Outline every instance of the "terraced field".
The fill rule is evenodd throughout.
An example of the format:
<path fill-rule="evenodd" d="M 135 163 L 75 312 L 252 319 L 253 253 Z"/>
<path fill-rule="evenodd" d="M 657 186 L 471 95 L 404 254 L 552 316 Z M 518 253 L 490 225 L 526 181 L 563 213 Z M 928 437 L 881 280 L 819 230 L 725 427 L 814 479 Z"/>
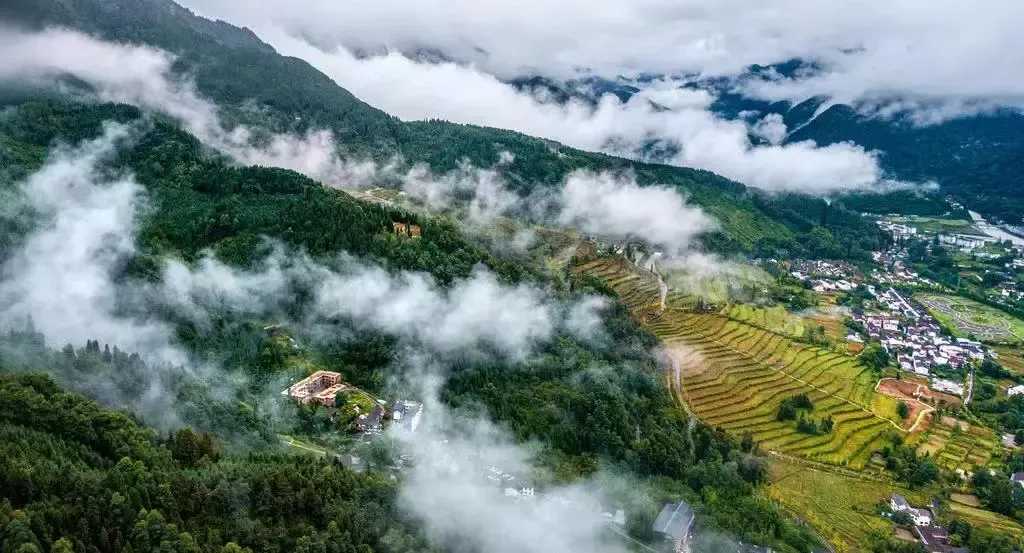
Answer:
<path fill-rule="evenodd" d="M 665 309 L 660 309 L 659 287 L 656 276 L 636 272 L 623 262 L 607 259 L 599 259 L 579 265 L 576 271 L 596 276 L 610 285 L 647 328 L 663 342 L 676 367 L 669 379 L 672 389 L 691 412 L 705 422 L 737 435 L 750 433 L 762 448 L 834 464 L 861 468 L 868 462 L 872 453 L 882 447 L 889 431 L 899 431 L 897 425 L 886 416 L 895 412 L 895 400 L 874 393 L 875 380 L 871 372 L 849 356 L 835 353 L 795 341 L 785 335 L 753 326 L 717 313 L 693 312 L 693 299 L 668 293 Z M 785 398 L 806 393 L 815 404 L 810 416 L 815 419 L 832 417 L 835 428 L 829 434 L 813 435 L 797 432 L 795 422 L 775 420 L 779 405 Z"/>
<path fill-rule="evenodd" d="M 755 307 L 745 304 L 730 306 L 726 314 L 730 318 L 738 321 L 745 322 L 757 327 L 769 329 L 790 336 L 799 338 L 805 333 L 804 322 L 802 318 L 788 313 L 783 306 L 765 307 Z"/>
<path fill-rule="evenodd" d="M 982 509 L 981 508 L 950 500 L 949 504 L 952 514 L 974 525 L 989 528 L 1012 535 L 1018 539 L 1024 538 L 1024 527 L 1014 520 L 1006 516 Z"/>
<path fill-rule="evenodd" d="M 998 362 L 1007 369 L 1018 374 L 1024 374 L 1024 348 L 1020 347 L 1014 347 L 1003 346 L 994 348 L 999 357 Z"/>
<path fill-rule="evenodd" d="M 920 439 L 918 453 L 931 455 L 940 466 L 949 470 L 963 469 L 970 472 L 975 466 L 985 466 L 990 460 L 994 452 L 999 449 L 998 437 L 989 429 L 962 423 L 965 427 L 958 428 L 955 424 L 938 421 L 933 423 L 929 429 Z"/>
<path fill-rule="evenodd" d="M 768 496 L 799 515 L 820 531 L 836 552 L 859 551 L 871 531 L 888 531 L 891 523 L 877 515 L 876 506 L 896 491 L 905 495 L 910 495 L 908 491 L 899 489 L 890 483 L 811 468 L 782 460 L 775 459 L 770 463 L 769 474 L 770 485 L 765 489 Z"/>
<path fill-rule="evenodd" d="M 960 337 L 974 336 L 983 341 L 1014 343 L 1024 340 L 1024 322 L 1002 311 L 969 299 L 957 296 L 934 294 L 916 294 L 915 298 L 923 304 L 940 322 L 949 327 Z"/>

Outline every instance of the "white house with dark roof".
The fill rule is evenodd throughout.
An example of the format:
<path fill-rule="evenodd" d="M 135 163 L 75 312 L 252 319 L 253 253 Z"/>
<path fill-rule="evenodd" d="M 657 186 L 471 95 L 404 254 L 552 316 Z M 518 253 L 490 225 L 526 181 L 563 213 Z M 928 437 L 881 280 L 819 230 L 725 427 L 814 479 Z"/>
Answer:
<path fill-rule="evenodd" d="M 928 508 L 920 509 L 912 507 L 902 495 L 896 494 L 892 494 L 890 501 L 890 508 L 894 513 L 901 512 L 907 513 L 911 518 L 915 526 L 930 526 L 934 518 L 931 511 Z"/>
<path fill-rule="evenodd" d="M 687 553 L 689 549 L 689 535 L 694 521 L 695 515 L 693 511 L 684 500 L 677 503 L 667 503 L 662 509 L 652 526 L 654 532 L 663 536 L 666 541 L 672 542 L 676 553 Z"/>

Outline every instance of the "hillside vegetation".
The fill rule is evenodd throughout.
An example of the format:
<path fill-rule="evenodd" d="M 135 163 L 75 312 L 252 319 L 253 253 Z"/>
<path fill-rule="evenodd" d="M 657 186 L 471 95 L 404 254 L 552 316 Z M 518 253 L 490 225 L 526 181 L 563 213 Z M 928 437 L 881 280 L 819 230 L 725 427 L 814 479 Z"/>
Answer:
<path fill-rule="evenodd" d="M 209 252 L 232 267 L 257 267 L 270 252 L 268 238 L 329 265 L 353 260 L 378 263 L 388 271 L 415 271 L 431 275 L 442 287 L 467 276 L 480 264 L 506 282 L 529 281 L 564 299 L 603 291 L 580 282 L 568 291 L 524 265 L 498 258 L 470 240 L 452 222 L 360 200 L 287 170 L 238 166 L 206 148 L 172 122 L 128 106 L 52 101 L 23 102 L 0 122 L 0 145 L 15 164 L 7 165 L 4 192 L 17 199 L 19 180 L 40 166 L 54 143 L 70 144 L 98 136 L 105 120 L 135 125 L 139 133 L 103 170 L 115 174 L 131 173 L 143 189 L 146 205 L 138 220 L 138 250 L 115 277 L 117 282 L 159 282 L 167 258 L 193 263 Z M 741 468 L 749 457 L 733 440 L 701 424 L 691 428 L 658 377 L 652 338 L 638 329 L 623 309 L 605 312 L 603 346 L 566 334 L 556 336 L 534 356 L 518 362 L 460 359 L 440 393 L 449 407 L 488 414 L 519 439 L 539 443 L 546 468 L 570 482 L 610 465 L 638 478 L 671 482 L 670 488 L 688 490 L 711 526 L 759 543 L 773 543 L 784 551 L 808 551 L 815 539 L 753 493 L 762 473 Z M 300 370 L 323 368 L 342 371 L 350 382 L 377 394 L 399 369 L 402 352 L 394 337 L 380 331 L 354 331 L 339 320 L 324 336 L 294 335 L 302 351 L 288 350 L 263 329 L 278 313 L 216 312 L 208 328 L 154 309 L 148 317 L 167 317 L 180 343 L 193 358 L 217 362 L 226 380 L 248 382 L 228 396 L 205 394 L 208 383 L 171 371 L 165 394 L 185 423 L 223 438 L 227 450 L 252 453 L 257 474 L 293 471 L 272 486 L 292 486 L 293 478 L 316 482 L 320 472 L 337 470 L 320 462 L 276 457 L 278 434 L 312 436 L 333 430 L 326 416 L 313 410 L 281 411 L 263 398 L 280 393 L 274 384 Z M 27 482 L 2 486 L 9 516 L 36 526 L 38 543 L 46 550 L 65 532 L 80 550 L 125 551 L 127 541 L 107 542 L 109 535 L 128 536 L 141 516 L 187 542 L 181 551 L 216 551 L 230 541 L 261 551 L 297 551 L 300 541 L 316 544 L 337 539 L 379 552 L 424 548 L 415 530 L 375 533 L 384 521 L 402 519 L 392 502 L 391 483 L 381 492 L 372 476 L 365 483 L 383 496 L 356 499 L 376 506 L 364 512 L 376 522 L 357 539 L 335 538 L 358 526 L 349 510 L 308 493 L 304 483 L 278 502 L 264 502 L 263 489 L 229 473 L 209 487 L 223 486 L 239 503 L 266 506 L 266 530 L 250 523 L 251 536 L 215 520 L 201 508 L 167 502 L 148 492 L 139 492 L 126 517 L 97 522 L 72 533 L 73 521 L 100 518 L 106 494 L 85 519 L 75 500 L 58 489 L 33 495 L 6 495 L 7 490 L 49 489 L 31 480 L 42 473 L 23 475 Z M 141 358 L 92 341 L 85 348 L 48 343 L 30 331 L 5 336 L 0 371 L 49 372 L 62 384 L 90 393 L 95 380 L 132 398 L 156 368 Z M 13 251 L 39 222 L 31 212 L 3 219 L 5 253 Z M 186 490 L 172 501 L 198 501 L 207 491 L 172 474 L 173 488 Z M 30 397 L 39 407 L 17 412 L 23 427 L 48 413 L 49 396 Z M 338 501 L 347 501 L 362 488 L 346 471 L 338 471 Z M 411 240 L 395 236 L 390 225 L 396 220 L 422 225 L 423 238 Z M 299 293 L 281 309 L 300 318 L 312 298 Z M 240 462 L 233 457 L 209 468 L 220 475 Z M 27 448 L 12 463 L 13 471 L 38 452 Z M 328 486 L 309 484 L 333 494 L 334 476 L 328 475 Z M 292 502 L 316 502 L 312 510 L 297 509 Z M 166 478 L 138 476 L 158 487 Z M 69 472 L 96 468 L 64 467 Z M 612 365 L 616 371 L 594 371 Z M 44 435 L 33 443 L 49 443 Z M 207 508 L 222 509 L 215 500 Z"/>
<path fill-rule="evenodd" d="M 798 195 L 770 196 L 705 171 L 638 162 L 583 151 L 509 131 L 435 121 L 403 122 L 361 101 L 302 60 L 281 56 L 248 30 L 201 18 L 168 0 L 141 0 L 128 9 L 98 0 L 77 0 L 73 2 L 15 0 L 0 7 L 0 17 L 29 28 L 57 25 L 83 30 L 109 40 L 148 44 L 179 55 L 174 69 L 193 78 L 200 93 L 215 102 L 229 122 L 245 123 L 276 132 L 304 133 L 311 130 L 328 129 L 335 135 L 341 153 L 351 157 L 391 161 L 397 156 L 406 164 L 427 163 L 434 172 L 443 173 L 466 161 L 481 168 L 495 165 L 504 151 L 514 154 L 513 162 L 498 169 L 517 193 L 526 194 L 536 188 L 557 186 L 572 170 L 632 171 L 642 185 L 658 183 L 677 188 L 720 221 L 721 231 L 705 237 L 706 245 L 722 252 L 748 251 L 768 255 L 790 254 L 864 258 L 884 238 L 877 228 L 851 211 L 816 198 Z M 17 92 L 9 102 L 19 102 Z"/>

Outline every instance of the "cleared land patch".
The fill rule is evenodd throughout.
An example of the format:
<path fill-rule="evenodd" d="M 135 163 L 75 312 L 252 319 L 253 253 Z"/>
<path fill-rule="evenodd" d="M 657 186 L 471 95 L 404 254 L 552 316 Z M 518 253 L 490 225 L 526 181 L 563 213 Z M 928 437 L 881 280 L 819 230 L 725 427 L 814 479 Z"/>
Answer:
<path fill-rule="evenodd" d="M 879 381 L 876 391 L 904 402 L 909 407 L 909 413 L 902 423 L 903 428 L 908 431 L 914 431 L 920 427 L 926 414 L 935 409 L 919 399 L 921 385 L 888 378 Z M 905 385 L 910 384 L 912 388 Z"/>
<path fill-rule="evenodd" d="M 1024 322 L 1002 311 L 963 297 L 937 294 L 919 294 L 914 297 L 928 309 L 930 313 L 960 337 L 974 336 L 980 340 L 996 342 L 1016 342 L 1024 339 Z"/>
<path fill-rule="evenodd" d="M 889 432 L 900 432 L 899 421 L 894 420 L 896 400 L 874 393 L 875 379 L 872 372 L 854 358 L 795 341 L 792 337 L 729 318 L 724 314 L 692 311 L 692 300 L 669 295 L 666 307 L 660 310 L 657 277 L 636 272 L 622 260 L 603 258 L 580 264 L 574 270 L 600 278 L 614 289 L 645 327 L 662 341 L 675 369 L 667 378 L 674 393 L 700 420 L 738 436 L 749 433 L 762 448 L 833 464 L 862 468 L 886 442 Z M 815 405 L 808 415 L 813 420 L 833 419 L 833 431 L 816 435 L 797 431 L 796 421 L 777 421 L 777 413 L 782 400 L 805 393 Z"/>

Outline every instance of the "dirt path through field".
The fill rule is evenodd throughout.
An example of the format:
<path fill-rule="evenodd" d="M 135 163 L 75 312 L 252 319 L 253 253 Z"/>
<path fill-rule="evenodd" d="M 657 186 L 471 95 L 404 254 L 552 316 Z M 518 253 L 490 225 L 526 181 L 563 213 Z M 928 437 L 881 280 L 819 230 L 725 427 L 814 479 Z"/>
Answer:
<path fill-rule="evenodd" d="M 883 378 L 876 383 L 875 391 L 879 393 L 905 402 L 912 409 L 907 418 L 914 421 L 906 431 L 911 432 L 918 430 L 928 414 L 935 412 L 936 408 L 921 400 L 921 397 L 947 403 L 959 404 L 959 399 L 954 396 L 933 391 L 925 383 L 907 380 L 899 380 L 892 378 Z"/>

